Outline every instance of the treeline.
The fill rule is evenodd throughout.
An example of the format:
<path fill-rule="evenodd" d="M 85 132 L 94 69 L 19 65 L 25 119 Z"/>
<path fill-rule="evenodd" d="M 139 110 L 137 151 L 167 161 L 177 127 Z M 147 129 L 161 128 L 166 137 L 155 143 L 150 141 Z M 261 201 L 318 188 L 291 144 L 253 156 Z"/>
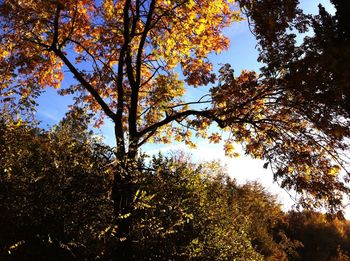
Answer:
<path fill-rule="evenodd" d="M 131 215 L 132 225 L 130 232 L 133 247 L 129 260 L 350 260 L 350 222 L 312 211 L 284 213 L 275 196 L 268 193 L 260 184 L 254 183 L 239 185 L 227 175 L 222 167 L 216 162 L 193 164 L 187 156 L 182 153 L 166 157 L 161 155 L 152 158 L 140 157 L 136 172 L 132 173 L 135 196 L 132 203 L 133 211 L 126 215 Z M 110 196 L 113 173 L 114 157 L 113 149 L 105 145 L 88 129 L 89 121 L 79 110 L 69 113 L 58 125 L 44 131 L 33 124 L 19 120 L 3 112 L 0 122 L 0 260 L 118 260 L 118 253 L 125 239 L 118 234 L 118 225 L 125 216 L 115 216 Z"/>

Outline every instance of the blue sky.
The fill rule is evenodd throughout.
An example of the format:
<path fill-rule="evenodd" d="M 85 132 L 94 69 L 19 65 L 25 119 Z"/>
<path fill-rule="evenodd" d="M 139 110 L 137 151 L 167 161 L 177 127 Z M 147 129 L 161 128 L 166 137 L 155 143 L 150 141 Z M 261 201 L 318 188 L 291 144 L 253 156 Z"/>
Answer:
<path fill-rule="evenodd" d="M 141 150 L 150 154 L 158 153 L 159 151 L 166 152 L 174 150 L 183 150 L 192 154 L 195 161 L 212 160 L 219 160 L 226 166 L 230 175 L 235 178 L 241 183 L 248 181 L 258 180 L 271 192 L 278 195 L 279 200 L 283 204 L 285 209 L 289 209 L 293 203 L 289 196 L 277 184 L 273 183 L 271 171 L 263 169 L 263 161 L 256 160 L 243 156 L 238 159 L 230 159 L 224 156 L 222 148 L 222 144 L 210 144 L 206 141 L 201 140 L 197 141 L 197 150 L 190 150 L 182 144 L 175 143 L 170 145 L 146 144 Z M 225 30 L 225 34 L 230 37 L 231 43 L 229 50 L 217 55 L 211 55 L 210 58 L 214 65 L 215 70 L 219 70 L 220 64 L 230 63 L 238 74 L 242 69 L 257 70 L 262 66 L 257 61 L 256 41 L 248 28 L 246 21 L 234 24 Z M 41 121 L 43 127 L 50 126 L 57 123 L 63 117 L 72 101 L 72 98 L 68 96 L 59 96 L 56 90 L 49 89 L 38 99 L 39 105 L 37 116 Z M 326 0 L 317 1 L 311 0 L 301 0 L 301 6 L 305 12 L 315 14 L 318 10 L 317 5 L 320 3 L 333 13 L 334 7 Z M 105 142 L 114 146 L 113 125 L 107 121 L 101 129 L 96 131 L 105 136 Z M 186 98 L 190 99 L 193 96 L 197 96 L 207 93 L 208 88 L 199 88 L 194 92 L 189 92 Z M 67 72 L 63 82 L 63 86 L 69 86 L 73 81 L 72 76 Z"/>

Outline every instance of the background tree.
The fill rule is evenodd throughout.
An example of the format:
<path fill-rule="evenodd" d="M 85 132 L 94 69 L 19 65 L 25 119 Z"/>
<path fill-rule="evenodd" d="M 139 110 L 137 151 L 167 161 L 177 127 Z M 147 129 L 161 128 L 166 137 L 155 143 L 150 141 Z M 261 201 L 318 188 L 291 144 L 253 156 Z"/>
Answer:
<path fill-rule="evenodd" d="M 297 250 L 300 245 L 296 242 L 288 240 L 282 228 L 285 223 L 285 215 L 281 209 L 281 207 L 277 202 L 277 198 L 269 193 L 258 183 L 248 183 L 242 186 L 235 186 L 234 200 L 239 206 L 239 210 L 244 217 L 250 219 L 251 223 L 248 228 L 248 234 L 252 241 L 252 243 L 256 250 L 270 260 L 288 260 L 288 254 L 292 254 L 293 251 Z M 286 242 L 282 241 L 286 238 Z"/>
<path fill-rule="evenodd" d="M 238 207 L 238 202 L 233 199 L 233 187 L 227 187 L 228 178 L 217 163 L 193 164 L 185 155 L 181 154 L 174 157 L 167 158 L 160 155 L 153 158 L 148 172 L 143 174 L 143 181 L 139 194 L 144 196 L 139 201 L 136 208 L 139 214 L 135 214 L 133 240 L 139 240 L 140 257 L 155 260 L 174 259 L 209 260 L 262 260 L 263 256 L 254 249 L 250 238 L 247 232 L 253 221 L 245 217 Z"/>
<path fill-rule="evenodd" d="M 289 238 L 299 240 L 304 246 L 298 249 L 299 256 L 290 257 L 290 260 L 349 260 L 349 221 L 340 220 L 335 217 L 330 217 L 318 212 L 309 211 L 299 212 L 292 211 L 287 214 L 287 220 L 285 230 Z"/>
<path fill-rule="evenodd" d="M 221 260 L 241 259 L 246 260 L 286 260 L 297 257 L 302 244 L 295 239 L 290 239 L 285 231 L 288 225 L 285 213 L 283 213 L 275 197 L 268 193 L 258 183 L 239 185 L 230 178 L 223 167 L 217 161 L 197 164 L 192 163 L 190 157 L 182 153 L 177 153 L 168 157 L 160 155 L 153 157 L 149 166 L 140 177 L 140 184 L 135 205 L 132 239 L 135 243 L 133 259 L 140 257 L 145 259 L 160 260 L 168 259 Z"/>
<path fill-rule="evenodd" d="M 287 152 L 277 147 L 280 156 L 273 157 L 275 161 L 281 159 L 286 166 L 275 171 L 275 178 L 284 187 L 289 188 L 293 187 L 307 197 L 303 192 L 311 191 L 312 197 L 319 198 L 329 197 L 331 193 L 320 194 L 316 190 L 320 191 L 331 184 L 335 190 L 343 190 L 342 185 L 329 180 L 329 175 L 322 175 L 319 170 L 306 168 L 301 170 L 298 161 L 308 162 L 314 166 L 332 166 L 337 169 L 336 165 L 345 167 L 344 179 L 349 175 L 347 153 L 340 152 L 348 146 L 347 138 L 349 134 L 348 84 L 346 77 L 349 67 L 348 58 L 348 29 L 345 15 L 349 10 L 347 1 L 332 1 L 338 10 L 334 17 L 328 14 L 323 7 L 320 7 L 320 15 L 316 16 L 305 15 L 298 5 L 298 1 L 293 0 L 285 1 L 239 1 L 248 18 L 251 29 L 258 41 L 258 48 L 260 52 L 259 60 L 265 64 L 261 69 L 260 80 L 267 88 L 283 95 L 276 97 L 283 106 L 284 113 L 288 115 L 281 122 L 286 119 L 299 122 L 297 127 L 299 134 L 295 135 L 289 135 L 294 131 L 289 131 L 288 136 L 284 140 L 299 144 L 296 146 L 281 142 L 289 147 L 289 156 L 281 156 Z M 327 163 L 322 159 L 325 152 L 335 156 L 336 152 L 346 163 L 342 164 L 334 158 Z M 298 45 L 297 37 L 302 38 L 308 30 L 314 31 L 314 36 L 305 36 L 303 44 Z M 324 148 L 308 153 L 307 151 L 310 144 L 316 144 Z M 292 175 L 286 168 L 299 170 Z M 334 203 L 340 199 L 334 198 L 330 200 Z M 306 128 L 300 128 L 300 123 L 305 124 Z M 289 129 L 290 125 L 284 125 L 284 129 Z M 330 152 L 329 148 L 335 148 L 334 152 Z M 329 169 L 329 173 L 338 171 Z M 277 137 L 283 137 L 280 133 Z M 332 162 L 337 162 L 333 166 Z M 312 174 L 308 176 L 310 170 Z"/>
<path fill-rule="evenodd" d="M 111 174 L 106 166 L 111 162 L 109 149 L 95 140 L 88 131 L 86 117 L 76 111 L 71 113 L 58 125 L 47 131 L 41 130 L 31 123 L 15 120 L 9 115 L 2 112 L 0 122 L 0 208 L 1 212 L 0 223 L 0 260 L 45 260 L 49 259 L 80 260 L 101 255 L 108 256 L 108 246 L 99 238 L 100 232 L 114 224 L 113 206 L 109 198 Z M 115 241 L 109 240 L 110 245 Z"/>
<path fill-rule="evenodd" d="M 253 72 L 245 71 L 236 78 L 228 65 L 220 69 L 219 82 L 206 96 L 194 101 L 184 99 L 185 85 L 196 87 L 212 83 L 216 80 L 207 54 L 228 48 L 228 39 L 222 35 L 222 29 L 240 18 L 238 8 L 247 8 L 259 16 L 253 16 L 257 24 L 268 25 L 255 28 L 262 35 L 281 36 L 277 42 L 288 44 L 293 37 L 284 37 L 285 30 L 300 13 L 296 1 L 277 1 L 277 8 L 269 1 L 240 1 L 240 7 L 231 1 L 220 0 L 184 1 L 147 0 L 103 1 L 84 0 L 74 1 L 31 1 L 1 0 L 0 5 L 0 27 L 1 49 L 0 60 L 1 94 L 8 99 L 15 94 L 25 98 L 49 86 L 59 88 L 65 67 L 74 75 L 77 84 L 62 90 L 62 93 L 78 93 L 77 102 L 86 102 L 92 111 L 99 112 L 111 119 L 115 126 L 117 164 L 114 175 L 112 198 L 115 204 L 115 211 L 120 220 L 119 231 L 128 238 L 131 225 L 127 214 L 132 211 L 131 203 L 136 190 L 132 182 L 138 148 L 149 141 L 168 142 L 174 139 L 191 144 L 191 130 L 195 130 L 200 137 L 206 137 L 216 143 L 222 138 L 217 132 L 211 133 L 209 127 L 214 122 L 230 134 L 224 143 L 227 155 L 236 156 L 232 143 L 242 143 L 247 154 L 266 160 L 270 165 L 282 187 L 295 190 L 301 194 L 301 201 L 306 205 L 319 206 L 323 204 L 334 212 L 339 210 L 343 192 L 349 192 L 344 178 L 339 172 L 346 164 L 341 153 L 349 148 L 344 138 L 349 137 L 348 119 L 340 111 L 316 101 L 308 101 L 303 95 L 280 83 L 279 79 L 266 72 L 262 77 Z M 278 68 L 285 64 L 286 57 L 282 55 L 283 61 L 275 60 Z M 295 23 L 301 31 L 305 30 L 305 22 Z M 184 81 L 177 74 L 175 68 L 179 68 L 184 76 Z M 324 121 L 318 125 L 320 116 Z M 266 46 L 264 41 L 260 41 L 261 46 Z"/>
<path fill-rule="evenodd" d="M 304 14 L 297 6 L 298 1 L 291 0 L 289 1 L 259 1 L 254 6 L 247 4 L 247 12 L 252 21 L 251 25 L 259 41 L 261 48 L 260 60 L 267 64 L 263 70 L 264 75 L 272 76 L 278 80 L 280 84 L 302 96 L 309 105 L 306 109 L 311 109 L 318 104 L 317 116 L 321 127 L 324 122 L 335 120 L 331 112 L 335 112 L 349 119 L 350 108 L 349 97 L 350 90 L 348 76 L 350 48 L 350 32 L 349 23 L 350 6 L 348 1 L 340 0 L 331 0 L 337 12 L 332 16 L 323 6 L 319 5 L 319 14 L 314 16 Z M 296 40 L 296 31 L 302 32 L 311 31 L 301 42 Z M 271 5 L 278 6 L 275 12 L 264 12 Z M 305 114 L 312 116 L 310 112 Z M 242 1 L 246 3 L 251 1 Z"/>

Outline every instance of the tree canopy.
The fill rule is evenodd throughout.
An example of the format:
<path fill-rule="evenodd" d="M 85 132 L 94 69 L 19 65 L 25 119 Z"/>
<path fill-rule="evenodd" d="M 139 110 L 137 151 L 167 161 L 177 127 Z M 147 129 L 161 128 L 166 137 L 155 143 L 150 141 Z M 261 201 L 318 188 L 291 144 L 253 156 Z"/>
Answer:
<path fill-rule="evenodd" d="M 321 122 L 333 120 L 332 111 L 348 119 L 350 110 L 349 95 L 350 91 L 348 74 L 349 62 L 350 30 L 349 26 L 350 22 L 349 18 L 350 10 L 349 2 L 342 0 L 332 0 L 331 2 L 334 6 L 336 11 L 333 16 L 324 6 L 319 5 L 319 15 L 306 15 L 297 6 L 298 1 L 285 1 L 286 9 L 282 13 L 280 9 L 274 13 L 266 12 L 269 7 L 263 0 L 252 7 L 248 5 L 246 10 L 251 20 L 251 24 L 259 42 L 261 54 L 259 59 L 267 64 L 262 71 L 268 77 L 278 77 L 279 83 L 303 96 L 308 103 L 318 104 L 320 108 L 314 112 Z M 301 42 L 297 40 L 297 32 L 302 33 L 311 31 Z M 276 4 L 280 1 L 270 1 Z"/>

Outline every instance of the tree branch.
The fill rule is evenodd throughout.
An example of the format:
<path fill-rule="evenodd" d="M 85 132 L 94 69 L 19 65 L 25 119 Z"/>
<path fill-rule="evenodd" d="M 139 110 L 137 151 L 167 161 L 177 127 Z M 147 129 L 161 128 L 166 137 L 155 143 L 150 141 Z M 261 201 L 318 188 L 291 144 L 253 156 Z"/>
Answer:
<path fill-rule="evenodd" d="M 117 142 L 117 158 L 120 159 L 125 156 L 126 151 L 125 150 L 124 130 L 123 125 L 124 100 L 124 85 L 123 87 L 124 72 L 125 56 L 128 48 L 129 42 L 129 12 L 131 0 L 126 0 L 123 11 L 123 15 L 124 23 L 123 32 L 124 42 L 120 51 L 118 64 L 117 81 L 117 92 L 118 96 L 117 101 L 117 110 L 115 124 L 115 134 Z"/>
<path fill-rule="evenodd" d="M 61 4 L 57 3 L 56 7 L 56 11 L 54 21 L 54 32 L 53 39 L 51 47 L 53 49 L 55 48 L 56 50 L 58 43 L 59 25 L 59 21 L 60 13 L 62 9 L 62 8 Z"/>
<path fill-rule="evenodd" d="M 101 107 L 105 114 L 114 121 L 115 121 L 115 115 L 113 112 L 94 88 L 91 84 L 86 81 L 82 75 L 69 60 L 63 53 L 61 50 L 59 50 L 55 47 L 52 48 L 53 51 L 65 64 L 84 88 L 91 94 Z"/>
<path fill-rule="evenodd" d="M 75 8 L 74 13 L 72 19 L 72 25 L 70 31 L 67 36 L 62 42 L 59 46 L 59 49 L 61 49 L 71 37 L 73 34 L 75 28 L 75 24 L 77 13 L 77 1 L 79 0 L 75 0 Z"/>
<path fill-rule="evenodd" d="M 139 87 L 141 79 L 141 74 L 142 56 L 143 50 L 148 33 L 151 28 L 152 17 L 154 12 L 156 0 L 152 0 L 150 4 L 149 10 L 147 16 L 147 18 L 144 30 L 143 31 L 139 45 L 137 53 L 136 62 L 136 82 Z"/>
<path fill-rule="evenodd" d="M 214 121 L 218 124 L 220 128 L 222 128 L 226 127 L 226 123 L 222 120 L 217 117 L 213 114 L 212 110 L 205 110 L 201 111 L 193 110 L 185 110 L 187 111 L 180 112 L 175 114 L 169 115 L 164 119 L 163 120 L 152 125 L 147 127 L 138 133 L 139 137 L 143 136 L 149 132 L 151 132 L 173 121 L 179 120 L 179 119 L 188 117 L 189 116 L 199 116 L 207 118 Z"/>
<path fill-rule="evenodd" d="M 134 79 L 133 74 L 133 70 L 131 62 L 132 62 L 128 52 L 128 69 L 127 69 L 132 90 L 131 96 L 131 100 L 129 114 L 129 131 L 131 142 L 135 142 L 132 140 L 137 137 L 137 127 L 136 123 L 137 119 L 137 113 L 139 98 L 139 92 L 141 80 L 141 76 L 142 56 L 143 50 L 148 33 L 149 32 L 153 14 L 155 8 L 155 4 L 156 0 L 152 0 L 150 4 L 147 16 L 146 24 L 141 37 L 138 48 L 136 59 L 136 75 Z M 139 13 L 139 10 L 136 11 Z M 136 145 L 138 144 L 133 144 Z"/>

